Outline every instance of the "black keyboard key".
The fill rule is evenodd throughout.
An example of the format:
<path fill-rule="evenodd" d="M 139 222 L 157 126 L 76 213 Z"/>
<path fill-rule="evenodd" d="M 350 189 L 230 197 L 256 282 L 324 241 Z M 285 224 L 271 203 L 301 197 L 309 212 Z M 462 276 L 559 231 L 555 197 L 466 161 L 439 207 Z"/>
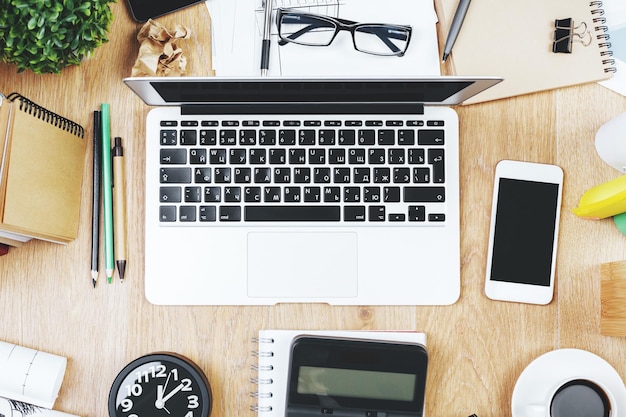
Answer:
<path fill-rule="evenodd" d="M 408 186 L 403 189 L 404 200 L 402 201 L 407 202 L 445 202 L 445 187 L 414 187 Z"/>
<path fill-rule="evenodd" d="M 411 179 L 411 175 L 410 170 L 409 168 L 394 168 L 393 171 L 393 182 L 396 183 L 409 183 Z"/>
<path fill-rule="evenodd" d="M 358 141 L 359 145 L 374 145 L 376 142 L 376 134 L 375 130 L 371 130 L 367 129 L 368 130 L 359 130 L 358 133 Z"/>
<path fill-rule="evenodd" d="M 368 163 L 371 164 L 384 164 L 386 159 L 385 154 L 385 149 L 375 148 L 373 148 L 368 150 Z"/>
<path fill-rule="evenodd" d="M 181 202 L 182 194 L 180 187 L 160 187 L 160 196 L 159 200 L 163 203 L 176 203 Z"/>
<path fill-rule="evenodd" d="M 266 164 L 267 162 L 267 153 L 266 149 L 250 149 L 249 154 L 249 160 L 250 164 L 258 165 L 261 164 Z"/>
<path fill-rule="evenodd" d="M 162 222 L 175 222 L 177 218 L 176 217 L 176 207 L 174 206 L 160 206 L 159 211 L 159 220 Z"/>
<path fill-rule="evenodd" d="M 276 130 L 261 130 L 259 133 L 259 145 L 268 146 L 272 146 L 276 144 Z"/>
<path fill-rule="evenodd" d="M 361 199 L 361 188 L 359 187 L 348 186 L 344 188 L 344 195 L 343 200 L 344 202 L 353 203 L 359 203 Z"/>
<path fill-rule="evenodd" d="M 190 164 L 201 165 L 206 164 L 207 162 L 207 153 L 206 149 L 190 149 L 189 153 L 190 157 Z"/>
<path fill-rule="evenodd" d="M 252 173 L 251 168 L 240 168 L 238 167 L 234 169 L 234 179 L 235 183 L 241 183 L 246 184 L 251 182 L 252 178 Z"/>
<path fill-rule="evenodd" d="M 264 168 L 255 168 L 254 171 L 254 182 L 257 183 L 267 183 L 271 182 L 271 168 L 267 167 L 262 167 Z"/>
<path fill-rule="evenodd" d="M 219 206 L 219 221 L 226 221 L 230 222 L 235 221 L 241 221 L 241 207 L 237 206 Z"/>
<path fill-rule="evenodd" d="M 365 164 L 366 160 L 365 153 L 366 153 L 365 149 L 359 148 L 355 149 L 349 149 L 348 154 L 348 163 L 352 165 L 361 164 Z"/>
<path fill-rule="evenodd" d="M 366 211 L 365 206 L 344 206 L 344 220 L 348 222 L 353 221 L 365 221 L 365 213 Z"/>
<path fill-rule="evenodd" d="M 191 168 L 161 168 L 160 173 L 160 183 L 191 183 Z"/>
<path fill-rule="evenodd" d="M 160 141 L 161 145 L 168 146 L 172 146 L 177 144 L 177 131 L 175 130 L 161 130 L 160 133 Z"/>
<path fill-rule="evenodd" d="M 341 129 L 343 130 L 339 130 L 339 134 L 338 141 L 339 145 L 345 145 L 343 146 L 351 145 L 355 145 L 356 141 L 356 132 L 353 130 L 349 130 Z"/>
<path fill-rule="evenodd" d="M 199 220 L 202 222 L 212 222 L 216 221 L 216 207 L 214 206 L 200 206 L 199 209 Z"/>
<path fill-rule="evenodd" d="M 200 130 L 200 145 L 207 146 L 213 146 L 217 144 L 217 134 L 216 130 Z"/>
<path fill-rule="evenodd" d="M 279 130 L 279 144 L 282 145 L 292 146 L 296 144 L 296 131 L 291 129 L 283 129 Z"/>
<path fill-rule="evenodd" d="M 336 139 L 335 134 L 335 130 L 320 130 L 318 136 L 318 144 L 324 146 L 336 145 L 335 144 Z"/>
<path fill-rule="evenodd" d="M 224 187 L 224 201 L 228 203 L 236 203 L 241 202 L 242 197 L 241 194 L 241 188 L 239 187 L 233 187 L 227 186 L 229 187 Z"/>
<path fill-rule="evenodd" d="M 263 190 L 263 200 L 267 203 L 280 203 L 280 194 L 281 192 L 280 187 L 265 187 Z"/>
<path fill-rule="evenodd" d="M 335 183 L 343 184 L 348 183 L 350 183 L 350 179 L 351 177 L 350 172 L 350 168 L 341 167 L 339 168 L 333 168 L 333 178 Z"/>
<path fill-rule="evenodd" d="M 209 152 L 209 163 L 212 165 L 217 165 L 226 164 L 227 158 L 226 160 L 226 156 L 227 154 L 226 149 L 210 149 Z"/>
<path fill-rule="evenodd" d="M 425 167 L 421 167 L 419 168 L 414 168 L 413 171 L 413 182 L 416 183 L 426 183 L 430 182 L 430 169 Z"/>
<path fill-rule="evenodd" d="M 385 220 L 385 206 L 369 206 L 368 209 L 368 217 L 369 221 L 374 222 L 384 222 Z"/>
<path fill-rule="evenodd" d="M 432 222 L 444 222 L 445 220 L 445 214 L 443 213 L 432 213 L 428 215 L 428 220 Z"/>
<path fill-rule="evenodd" d="M 195 146 L 197 142 L 197 132 L 194 130 L 181 130 L 180 133 L 180 144 L 182 145 Z"/>
<path fill-rule="evenodd" d="M 300 168 L 294 168 L 293 173 L 294 183 L 310 183 L 311 181 L 311 169 L 308 167 L 304 167 Z"/>
<path fill-rule="evenodd" d="M 341 202 L 341 188 L 336 186 L 331 186 L 329 187 L 324 187 L 324 202 L 329 203 Z"/>
<path fill-rule="evenodd" d="M 187 153 L 185 149 L 169 148 L 160 149 L 160 159 L 162 164 L 187 164 Z"/>
<path fill-rule="evenodd" d="M 395 131 L 393 130 L 383 129 L 385 130 L 380 130 L 378 133 L 378 144 L 382 146 L 391 146 L 395 145 Z"/>
<path fill-rule="evenodd" d="M 401 200 L 401 191 L 400 187 L 384 187 L 383 190 L 383 201 L 386 202 L 400 202 Z"/>
<path fill-rule="evenodd" d="M 243 146 L 251 146 L 256 144 L 257 139 L 256 130 L 246 129 L 245 130 L 241 130 L 239 134 L 239 144 Z"/>
<path fill-rule="evenodd" d="M 398 131 L 398 145 L 407 146 L 411 146 L 415 144 L 415 131 L 413 130 L 407 130 L 403 129 Z"/>
<path fill-rule="evenodd" d="M 433 165 L 432 179 L 434 183 L 445 183 L 445 172 L 444 149 L 436 148 L 428 150 L 428 162 Z"/>
<path fill-rule="evenodd" d="M 234 165 L 238 165 L 245 164 L 246 162 L 246 153 L 247 153 L 245 149 L 235 148 L 229 150 L 229 163 Z"/>
<path fill-rule="evenodd" d="M 196 220 L 196 207 L 194 206 L 181 206 L 180 209 L 179 216 L 179 220 L 182 222 L 195 222 Z"/>
<path fill-rule="evenodd" d="M 341 207 L 325 205 L 313 206 L 308 205 L 290 206 L 284 206 L 246 206 L 244 209 L 244 217 L 246 221 L 284 221 L 288 222 L 309 221 L 341 221 Z"/>
<path fill-rule="evenodd" d="M 219 141 L 220 145 L 227 146 L 231 146 L 237 144 L 236 130 L 221 130 L 220 133 L 220 137 Z"/>
<path fill-rule="evenodd" d="M 207 168 L 203 167 L 201 168 L 195 168 L 194 171 L 194 182 L 199 183 L 210 183 L 211 181 L 211 168 Z"/>
<path fill-rule="evenodd" d="M 341 148 L 330 148 L 328 154 L 328 163 L 331 164 L 345 164 L 346 160 L 345 151 L 345 149 Z"/>
<path fill-rule="evenodd" d="M 320 187 L 304 187 L 304 202 L 312 202 L 319 203 L 321 200 L 321 191 Z"/>
<path fill-rule="evenodd" d="M 245 187 L 244 192 L 244 201 L 247 203 L 256 203 L 261 201 L 261 196 L 262 194 L 261 187 Z"/>
<path fill-rule="evenodd" d="M 299 139 L 298 141 L 300 146 L 311 146 L 315 145 L 315 130 L 309 129 L 305 129 L 307 130 L 300 130 L 299 133 Z"/>
<path fill-rule="evenodd" d="M 426 220 L 425 211 L 425 206 L 409 206 L 408 211 L 408 220 L 411 221 L 423 222 Z"/>
<path fill-rule="evenodd" d="M 221 202 L 221 188 L 219 187 L 215 187 L 211 186 L 209 187 L 205 187 L 204 190 L 204 202 L 214 203 Z"/>
<path fill-rule="evenodd" d="M 405 221 L 406 216 L 402 213 L 390 213 L 388 216 L 389 221 L 392 222 L 401 222 Z"/>
<path fill-rule="evenodd" d="M 296 203 L 301 201 L 301 192 L 300 187 L 290 186 L 284 188 L 284 202 L 289 203 Z"/>
<path fill-rule="evenodd" d="M 201 187 L 185 187 L 184 192 L 184 196 L 185 202 L 201 202 L 202 200 L 202 196 Z"/>
<path fill-rule="evenodd" d="M 286 162 L 286 149 L 270 149 L 269 152 L 269 163 L 272 164 L 285 164 Z"/>
<path fill-rule="evenodd" d="M 231 168 L 225 168 L 219 167 L 214 169 L 214 182 L 217 183 L 230 183 L 231 181 Z"/>
<path fill-rule="evenodd" d="M 305 164 L 306 162 L 306 150 L 302 148 L 292 148 L 294 149 L 289 149 L 288 154 L 289 164 L 296 165 L 300 164 Z"/>
<path fill-rule="evenodd" d="M 418 130 L 418 144 L 424 146 L 440 145 L 444 145 L 444 130 Z"/>
<path fill-rule="evenodd" d="M 364 202 L 369 203 L 376 203 L 381 201 L 380 197 L 380 193 L 381 191 L 380 187 L 364 187 L 363 194 Z"/>

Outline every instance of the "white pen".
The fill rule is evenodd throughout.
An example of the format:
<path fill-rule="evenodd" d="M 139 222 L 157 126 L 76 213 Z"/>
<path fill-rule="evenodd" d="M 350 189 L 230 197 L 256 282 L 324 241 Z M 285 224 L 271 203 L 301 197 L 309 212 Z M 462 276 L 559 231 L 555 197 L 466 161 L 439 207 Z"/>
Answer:
<path fill-rule="evenodd" d="M 261 70 L 261 76 L 267 76 L 269 65 L 270 38 L 271 26 L 272 4 L 271 0 L 263 0 L 264 12 L 264 30 L 262 42 L 261 57 L 261 62 L 260 66 Z"/>

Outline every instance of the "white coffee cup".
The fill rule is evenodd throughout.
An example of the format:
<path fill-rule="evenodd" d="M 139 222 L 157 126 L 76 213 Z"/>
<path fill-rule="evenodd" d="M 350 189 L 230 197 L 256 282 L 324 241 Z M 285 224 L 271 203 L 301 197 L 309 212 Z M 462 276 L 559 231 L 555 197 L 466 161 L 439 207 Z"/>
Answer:
<path fill-rule="evenodd" d="M 572 415 L 584 417 L 604 417 L 619 416 L 615 399 L 609 390 L 600 383 L 581 377 L 558 381 L 548 392 L 543 402 L 528 404 L 526 407 L 528 417 L 571 417 Z"/>

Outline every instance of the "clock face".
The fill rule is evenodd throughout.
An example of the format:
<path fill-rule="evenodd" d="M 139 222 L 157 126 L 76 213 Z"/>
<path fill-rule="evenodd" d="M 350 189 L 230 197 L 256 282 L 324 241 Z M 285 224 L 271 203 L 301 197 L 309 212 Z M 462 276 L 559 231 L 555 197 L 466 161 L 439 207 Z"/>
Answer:
<path fill-rule="evenodd" d="M 110 391 L 108 405 L 110 417 L 208 417 L 211 409 L 211 393 L 208 381 L 201 369 L 187 358 L 173 353 L 155 353 L 138 358 L 126 366 L 116 378 Z"/>

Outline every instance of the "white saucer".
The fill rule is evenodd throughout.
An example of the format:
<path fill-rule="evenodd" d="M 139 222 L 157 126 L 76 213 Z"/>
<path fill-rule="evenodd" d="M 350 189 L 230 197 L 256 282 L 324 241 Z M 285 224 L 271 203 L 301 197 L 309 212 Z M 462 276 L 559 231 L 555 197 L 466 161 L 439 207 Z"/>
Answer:
<path fill-rule="evenodd" d="M 528 405 L 543 403 L 552 388 L 561 380 L 582 379 L 590 380 L 602 385 L 610 392 L 615 400 L 615 406 L 611 415 L 622 415 L 626 409 L 626 388 L 622 379 L 614 368 L 602 358 L 590 352 L 577 349 L 560 349 L 543 354 L 530 363 L 519 376 L 512 395 L 512 417 L 530 417 L 528 411 Z"/>

